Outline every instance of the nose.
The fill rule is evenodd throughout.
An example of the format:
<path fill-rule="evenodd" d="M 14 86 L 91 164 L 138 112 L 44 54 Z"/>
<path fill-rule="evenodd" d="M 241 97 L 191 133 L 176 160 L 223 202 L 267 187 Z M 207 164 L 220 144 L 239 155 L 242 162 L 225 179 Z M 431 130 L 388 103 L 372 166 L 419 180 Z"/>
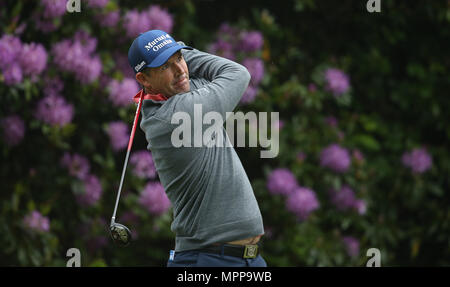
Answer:
<path fill-rule="evenodd" d="M 181 63 L 175 63 L 174 67 L 173 65 L 174 69 L 174 74 L 178 76 L 179 75 L 184 73 L 183 66 L 182 67 Z"/>

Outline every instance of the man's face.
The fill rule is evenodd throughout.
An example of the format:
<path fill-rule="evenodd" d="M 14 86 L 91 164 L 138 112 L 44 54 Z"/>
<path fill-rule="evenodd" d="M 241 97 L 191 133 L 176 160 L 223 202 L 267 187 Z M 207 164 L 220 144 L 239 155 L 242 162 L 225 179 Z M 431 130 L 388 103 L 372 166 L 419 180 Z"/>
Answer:
<path fill-rule="evenodd" d="M 190 92 L 189 75 L 187 65 L 182 55 L 181 51 L 178 51 L 167 60 L 162 66 L 154 68 L 149 68 L 150 72 L 142 73 L 141 72 L 136 75 L 136 79 L 146 88 L 147 92 L 154 94 L 162 94 L 167 97 L 170 97 L 180 93 Z"/>

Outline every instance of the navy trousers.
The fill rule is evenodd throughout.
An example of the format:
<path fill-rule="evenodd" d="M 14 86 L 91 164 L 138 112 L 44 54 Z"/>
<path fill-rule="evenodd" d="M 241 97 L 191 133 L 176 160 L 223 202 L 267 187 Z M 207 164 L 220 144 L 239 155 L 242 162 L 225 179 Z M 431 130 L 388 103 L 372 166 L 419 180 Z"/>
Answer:
<path fill-rule="evenodd" d="M 167 267 L 268 267 L 265 261 L 259 254 L 256 258 L 250 259 L 242 258 L 220 254 L 209 253 L 192 250 L 188 251 L 175 252 L 174 256 L 169 258 L 167 263 Z"/>

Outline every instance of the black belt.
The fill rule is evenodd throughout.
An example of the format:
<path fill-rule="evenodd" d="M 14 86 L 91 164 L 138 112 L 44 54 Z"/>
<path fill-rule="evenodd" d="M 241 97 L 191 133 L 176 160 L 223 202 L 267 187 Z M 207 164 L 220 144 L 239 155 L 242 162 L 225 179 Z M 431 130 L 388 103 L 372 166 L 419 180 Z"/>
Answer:
<path fill-rule="evenodd" d="M 197 249 L 197 251 L 201 252 L 212 253 L 221 255 L 223 249 L 223 255 L 232 256 L 242 258 L 255 258 L 258 256 L 259 252 L 259 246 L 255 244 L 245 245 L 234 245 L 224 244 L 222 245 L 212 245 L 201 249 Z"/>

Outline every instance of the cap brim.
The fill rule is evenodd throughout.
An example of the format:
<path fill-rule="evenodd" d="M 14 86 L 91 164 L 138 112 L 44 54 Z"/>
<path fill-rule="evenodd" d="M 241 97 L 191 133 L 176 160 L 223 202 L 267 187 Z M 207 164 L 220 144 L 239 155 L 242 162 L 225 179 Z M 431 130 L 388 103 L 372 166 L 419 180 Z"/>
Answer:
<path fill-rule="evenodd" d="M 177 45 L 174 46 L 169 48 L 155 58 L 150 64 L 146 65 L 146 67 L 150 67 L 155 68 L 153 67 L 158 67 L 164 64 L 173 54 L 182 49 L 187 49 L 192 50 L 193 48 L 189 46 Z"/>

